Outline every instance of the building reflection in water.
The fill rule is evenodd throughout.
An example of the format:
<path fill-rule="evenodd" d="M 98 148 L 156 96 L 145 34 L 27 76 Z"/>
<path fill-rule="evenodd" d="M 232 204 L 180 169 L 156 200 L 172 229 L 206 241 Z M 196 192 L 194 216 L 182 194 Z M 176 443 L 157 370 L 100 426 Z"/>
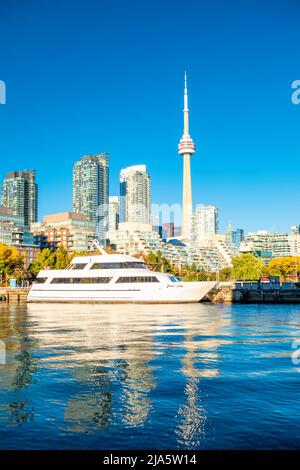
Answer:
<path fill-rule="evenodd" d="M 20 425 L 25 423 L 34 419 L 34 408 L 30 400 L 27 395 L 27 388 L 32 382 L 34 373 L 37 367 L 36 361 L 33 357 L 33 352 L 37 345 L 30 336 L 26 322 L 26 309 L 24 305 L 22 309 L 17 305 L 1 304 L 0 327 L 0 339 L 5 342 L 6 352 L 6 365 L 1 367 L 0 372 L 0 388 L 1 392 L 10 392 L 5 408 L 10 425 Z"/>
<path fill-rule="evenodd" d="M 174 419 L 174 431 L 179 445 L 188 448 L 199 447 L 205 436 L 207 417 L 205 406 L 205 395 L 201 389 L 201 379 L 218 377 L 220 370 L 219 347 L 226 341 L 224 329 L 230 320 L 222 311 L 218 314 L 207 305 L 86 305 L 30 304 L 26 306 L 9 307 L 7 311 L 1 306 L 1 339 L 6 340 L 12 352 L 11 361 L 5 368 L 6 379 L 0 384 L 0 394 L 5 387 L 14 391 L 14 399 L 8 402 L 7 411 L 15 424 L 21 424 L 36 417 L 34 407 L 26 391 L 30 388 L 36 372 L 51 378 L 58 390 L 53 401 L 53 407 L 59 402 L 64 410 L 64 422 L 59 424 L 62 432 L 73 432 L 93 434 L 100 429 L 143 426 L 148 422 L 153 409 L 152 392 L 160 387 L 156 370 L 166 359 L 171 351 L 181 359 L 181 370 L 170 371 L 181 381 L 184 377 L 184 389 L 180 397 L 181 403 Z M 180 336 L 180 343 L 172 344 L 173 335 Z M 59 376 L 59 382 L 54 381 Z"/>
<path fill-rule="evenodd" d="M 151 401 L 148 395 L 155 387 L 155 380 L 149 363 L 155 356 L 151 332 L 153 320 L 150 315 L 148 321 L 141 320 L 142 309 L 134 310 L 133 306 L 123 306 L 71 305 L 57 306 L 42 304 L 44 305 L 28 305 L 29 312 L 39 324 L 36 336 L 42 348 L 51 348 L 60 353 L 55 360 L 55 367 L 65 368 L 66 363 L 73 363 L 70 373 L 76 381 L 88 385 L 87 391 L 74 394 L 70 397 L 65 408 L 64 419 L 68 431 L 77 432 L 94 433 L 101 428 L 107 428 L 120 420 L 126 426 L 140 426 L 146 421 L 151 409 Z M 52 355 L 48 352 L 48 361 Z"/>
<path fill-rule="evenodd" d="M 183 341 L 183 348 L 185 348 L 186 352 L 182 360 L 182 373 L 186 378 L 186 383 L 184 389 L 184 394 L 187 401 L 180 406 L 176 420 L 177 424 L 175 430 L 178 444 L 184 448 L 192 449 L 201 447 L 201 443 L 205 441 L 207 414 L 205 407 L 205 395 L 201 388 L 201 378 L 211 378 L 218 377 L 220 373 L 220 362 L 221 360 L 219 350 L 220 346 L 229 342 L 229 340 L 224 338 L 224 332 L 230 322 L 230 318 L 222 313 L 211 312 L 208 305 L 206 313 L 202 316 L 200 324 L 192 320 L 185 322 L 183 317 L 183 324 L 185 328 L 185 333 Z"/>

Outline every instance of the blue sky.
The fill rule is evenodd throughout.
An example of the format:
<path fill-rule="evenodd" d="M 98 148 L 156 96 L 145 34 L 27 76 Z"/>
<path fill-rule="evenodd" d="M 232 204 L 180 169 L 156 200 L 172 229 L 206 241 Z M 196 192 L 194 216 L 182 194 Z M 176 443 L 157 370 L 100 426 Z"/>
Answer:
<path fill-rule="evenodd" d="M 151 175 L 152 203 L 173 203 L 181 201 L 182 159 L 177 153 L 177 145 L 182 133 L 183 75 L 187 68 L 189 79 L 191 133 L 198 150 L 192 159 L 193 193 L 194 203 L 216 204 L 220 210 L 221 230 L 231 220 L 234 227 L 243 227 L 247 230 L 267 229 L 285 231 L 292 225 L 300 223 L 300 107 L 291 103 L 291 83 L 300 78 L 300 6 L 297 0 L 208 1 L 194 0 L 75 0 L 26 0 L 2 0 L 0 24 L 0 79 L 7 83 L 7 105 L 0 105 L 0 179 L 9 171 L 35 167 L 38 174 L 40 204 L 38 215 L 72 209 L 72 165 L 85 154 L 104 152 L 110 153 L 110 194 L 118 193 L 118 176 L 121 168 L 129 165 L 145 163 Z"/>

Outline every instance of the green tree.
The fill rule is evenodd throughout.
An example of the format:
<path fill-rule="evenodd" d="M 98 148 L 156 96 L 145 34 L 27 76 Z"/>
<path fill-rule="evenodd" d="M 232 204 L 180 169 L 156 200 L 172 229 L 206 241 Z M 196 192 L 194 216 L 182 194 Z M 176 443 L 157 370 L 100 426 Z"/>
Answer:
<path fill-rule="evenodd" d="M 172 266 L 169 260 L 163 256 L 161 252 L 159 250 L 157 253 L 151 252 L 147 254 L 139 254 L 138 258 L 139 257 L 142 257 L 149 268 L 150 269 L 154 271 L 159 271 L 167 273 L 174 273 L 175 275 L 176 268 Z"/>
<path fill-rule="evenodd" d="M 189 266 L 189 265 L 184 266 L 182 269 L 181 275 L 182 275 L 184 281 L 192 282 L 203 281 L 207 281 L 208 279 L 208 275 L 203 268 L 197 268 L 197 267 L 194 262 L 193 264 Z"/>
<path fill-rule="evenodd" d="M 263 266 L 263 262 L 252 254 L 243 254 L 239 256 L 233 258 L 232 263 L 233 264 L 232 273 L 233 277 L 237 280 L 247 280 L 252 281 L 259 280 L 262 275 Z"/>
<path fill-rule="evenodd" d="M 34 276 L 36 276 L 40 270 L 45 268 L 54 269 L 55 267 L 56 258 L 55 257 L 55 253 L 50 250 L 49 248 L 45 248 L 37 255 L 37 259 L 32 262 L 29 268 L 30 273 Z"/>
<path fill-rule="evenodd" d="M 230 281 L 232 278 L 232 269 L 231 267 L 227 267 L 222 269 L 219 271 L 219 280 L 222 282 Z"/>

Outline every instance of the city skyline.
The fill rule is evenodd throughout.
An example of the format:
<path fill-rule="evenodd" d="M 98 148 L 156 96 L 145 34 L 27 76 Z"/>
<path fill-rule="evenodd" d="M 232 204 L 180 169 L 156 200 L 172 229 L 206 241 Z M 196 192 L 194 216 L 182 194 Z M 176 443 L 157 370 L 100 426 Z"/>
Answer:
<path fill-rule="evenodd" d="M 73 163 L 87 153 L 108 152 L 111 158 L 111 194 L 118 194 L 118 175 L 120 168 L 143 162 L 152 176 L 152 202 L 157 203 L 180 203 L 181 199 L 178 189 L 182 180 L 182 162 L 177 153 L 176 145 L 182 133 L 182 77 L 184 69 L 188 70 L 192 105 L 191 133 L 197 143 L 197 157 L 193 162 L 193 203 L 213 204 L 220 209 L 220 231 L 225 232 L 229 220 L 248 231 L 263 229 L 285 231 L 298 222 L 290 200 L 297 206 L 299 199 L 297 187 L 300 146 L 299 138 L 300 108 L 291 102 L 292 84 L 299 77 L 297 5 L 294 5 L 294 19 L 287 5 L 255 2 L 247 9 L 232 1 L 225 6 L 220 2 L 214 7 L 190 0 L 183 12 L 178 2 L 164 2 L 157 11 L 155 2 L 126 5 L 127 18 L 132 19 L 125 24 L 122 19 L 125 6 L 116 0 L 118 16 L 105 4 L 101 10 L 94 0 L 70 9 L 70 2 L 63 0 L 56 10 L 45 4 L 44 16 L 37 22 L 33 5 L 18 5 L 21 14 L 12 18 L 12 11 L 3 10 L 3 16 L 7 19 L 0 33 L 1 42 L 7 44 L 2 63 L 1 77 L 6 83 L 6 105 L 0 107 L 0 130 L 1 180 L 13 169 L 33 168 L 37 170 L 40 199 L 39 220 L 46 214 L 58 212 L 72 209 L 72 188 L 70 184 Z M 44 18 L 53 19 L 55 12 L 56 36 L 44 23 Z M 189 27 L 184 38 L 178 33 L 178 26 L 186 21 Z M 17 73 L 21 67 L 28 71 L 28 75 Z M 102 29 L 93 28 L 102 18 Z M 22 11 L 28 21 L 21 23 Z M 219 50 L 220 38 L 224 46 Z"/>

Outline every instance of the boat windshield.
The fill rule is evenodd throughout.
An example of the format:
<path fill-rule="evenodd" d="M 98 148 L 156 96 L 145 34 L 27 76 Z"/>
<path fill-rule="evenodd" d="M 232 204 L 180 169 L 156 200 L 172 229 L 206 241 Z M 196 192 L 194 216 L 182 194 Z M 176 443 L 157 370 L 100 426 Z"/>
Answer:
<path fill-rule="evenodd" d="M 169 279 L 173 282 L 180 282 L 181 280 L 181 278 L 176 276 L 169 276 Z"/>
<path fill-rule="evenodd" d="M 76 263 L 69 265 L 70 266 L 66 269 L 78 270 L 83 269 L 87 266 L 87 263 Z"/>

